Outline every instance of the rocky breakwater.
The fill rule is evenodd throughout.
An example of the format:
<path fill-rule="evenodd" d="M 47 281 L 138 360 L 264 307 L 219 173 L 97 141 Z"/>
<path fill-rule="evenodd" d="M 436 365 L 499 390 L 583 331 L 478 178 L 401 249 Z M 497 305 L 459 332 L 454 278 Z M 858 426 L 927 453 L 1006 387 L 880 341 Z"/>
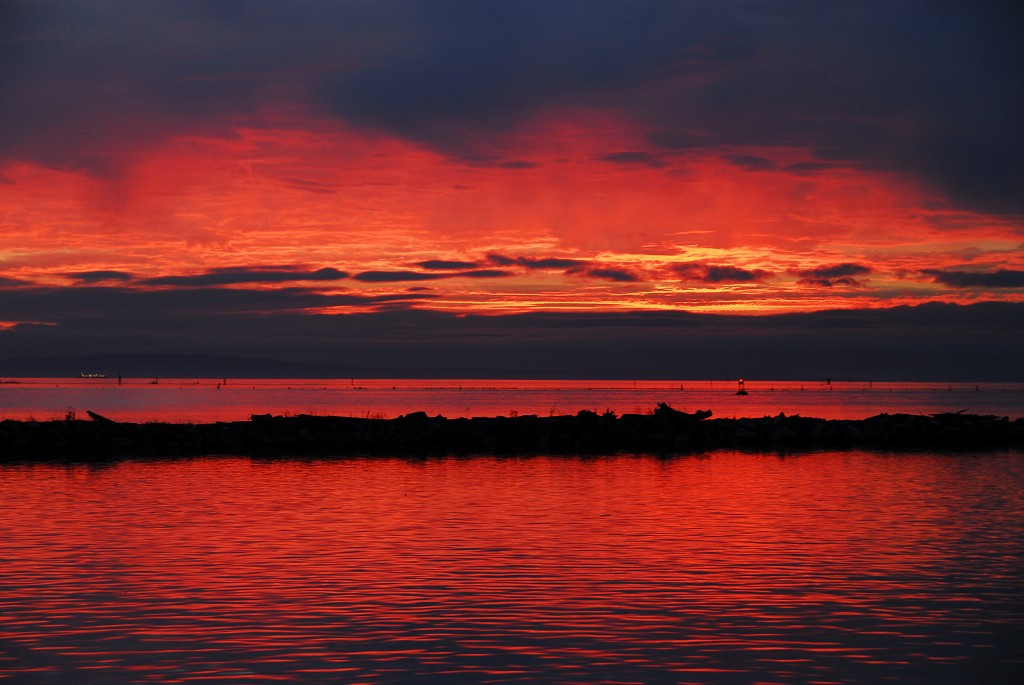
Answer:
<path fill-rule="evenodd" d="M 921 449 L 998 449 L 1024 446 L 1024 419 L 951 413 L 931 415 L 882 414 L 861 420 L 830 420 L 785 415 L 757 418 L 711 418 L 711 411 L 681 412 L 661 403 L 650 414 L 599 414 L 589 411 L 563 416 L 538 416 L 447 418 L 418 412 L 391 419 L 299 415 L 295 416 L 253 415 L 249 421 L 192 424 L 116 422 L 89 411 L 90 420 L 26 422 L 8 420 L 0 422 L 0 461 L 74 461 L 153 456 L 235 455 L 263 457 L 292 456 L 498 454 L 525 454 L 692 453 L 720 449 L 807 451 L 826 449 L 866 448 L 892 450 Z"/>

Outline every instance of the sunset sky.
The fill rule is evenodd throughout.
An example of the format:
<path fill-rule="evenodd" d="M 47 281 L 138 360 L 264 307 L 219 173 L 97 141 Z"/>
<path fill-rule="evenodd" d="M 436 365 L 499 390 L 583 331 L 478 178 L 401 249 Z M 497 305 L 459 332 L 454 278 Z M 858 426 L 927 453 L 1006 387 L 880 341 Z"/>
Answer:
<path fill-rule="evenodd" d="M 886 340 L 946 337 L 950 362 L 968 327 L 985 321 L 971 354 L 997 362 L 1024 337 L 1024 24 L 1013 2 L 685 2 L 529 1 L 12 1 L 0 3 L 0 356 L 154 351 L 223 353 L 372 364 L 422 345 L 407 366 L 482 364 L 500 340 L 557 368 L 584 340 L 634 344 L 654 330 L 665 350 L 687 343 L 682 328 L 714 326 L 724 341 L 732 327 L 818 332 L 826 309 L 885 329 Z M 612 363 L 591 345 L 581 368 Z"/>

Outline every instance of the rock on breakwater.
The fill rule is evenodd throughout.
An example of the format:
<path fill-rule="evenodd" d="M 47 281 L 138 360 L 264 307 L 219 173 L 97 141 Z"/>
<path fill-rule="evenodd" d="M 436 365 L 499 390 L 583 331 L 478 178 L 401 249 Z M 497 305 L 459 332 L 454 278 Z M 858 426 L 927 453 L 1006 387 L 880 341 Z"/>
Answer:
<path fill-rule="evenodd" d="M 1024 446 L 1024 419 L 956 413 L 928 415 L 882 414 L 861 420 L 834 420 L 784 415 L 756 418 L 711 418 L 711 411 L 681 412 L 661 402 L 652 413 L 616 415 L 582 411 L 574 415 L 543 417 L 537 416 L 450 418 L 418 412 L 390 419 L 300 415 L 294 416 L 253 415 L 249 421 L 201 424 L 121 423 L 90 412 L 92 420 L 0 421 L 0 461 L 62 461 L 154 456 L 237 455 L 262 457 L 291 456 L 498 454 L 695 453 L 725 448 L 802 451 L 864 447 L 879 449 L 986 449 Z"/>

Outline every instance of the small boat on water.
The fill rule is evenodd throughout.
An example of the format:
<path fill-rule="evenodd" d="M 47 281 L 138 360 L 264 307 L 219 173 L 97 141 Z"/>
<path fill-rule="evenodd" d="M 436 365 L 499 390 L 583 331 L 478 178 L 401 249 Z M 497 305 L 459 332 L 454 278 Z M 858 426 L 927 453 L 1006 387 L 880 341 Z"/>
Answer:
<path fill-rule="evenodd" d="M 107 378 L 107 373 L 91 372 L 80 372 L 80 378 Z"/>

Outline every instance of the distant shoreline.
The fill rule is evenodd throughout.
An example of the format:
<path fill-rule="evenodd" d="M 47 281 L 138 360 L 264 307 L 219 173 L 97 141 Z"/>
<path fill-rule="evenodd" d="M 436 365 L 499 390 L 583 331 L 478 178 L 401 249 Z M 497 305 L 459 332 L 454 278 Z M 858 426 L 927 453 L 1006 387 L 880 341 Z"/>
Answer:
<path fill-rule="evenodd" d="M 515 373 L 486 372 L 464 373 L 430 373 L 407 371 L 372 373 L 324 374 L 216 373 L 120 373 L 115 372 L 65 373 L 54 371 L 48 372 L 0 374 L 0 383 L 19 384 L 29 381 L 72 383 L 116 384 L 120 377 L 124 384 L 143 385 L 157 379 L 162 383 L 215 383 L 225 380 L 232 383 L 297 381 L 302 382 L 364 381 L 374 383 L 393 381 L 418 381 L 422 382 L 459 381 L 478 383 L 491 381 L 505 383 L 509 382 L 626 383 L 737 383 L 738 377 L 699 375 L 684 376 L 661 373 L 616 373 L 602 372 L 569 374 L 553 372 Z M 836 375 L 829 378 L 795 374 L 761 375 L 745 374 L 746 382 L 764 384 L 768 383 L 838 385 L 930 384 L 963 386 L 984 385 L 1024 385 L 1024 378 L 1013 375 L 975 377 L 957 375 L 941 377 L 917 375 L 869 376 L 862 374 Z"/>
<path fill-rule="evenodd" d="M 0 421 L 0 462 L 61 462 L 153 457 L 222 455 L 264 457 L 507 455 L 569 454 L 592 455 L 619 453 L 684 454 L 703 453 L 721 449 L 806 452 L 859 448 L 891 450 L 997 450 L 1024 446 L 1024 419 L 957 413 L 927 415 L 883 414 L 860 420 L 813 418 L 781 415 L 761 418 L 711 418 L 711 411 L 681 412 L 661 402 L 651 414 L 617 414 L 582 411 L 574 415 L 452 418 L 416 412 L 392 419 L 302 415 L 294 416 L 253 415 L 249 421 L 194 424 L 116 422 L 89 411 L 91 420 Z"/>

